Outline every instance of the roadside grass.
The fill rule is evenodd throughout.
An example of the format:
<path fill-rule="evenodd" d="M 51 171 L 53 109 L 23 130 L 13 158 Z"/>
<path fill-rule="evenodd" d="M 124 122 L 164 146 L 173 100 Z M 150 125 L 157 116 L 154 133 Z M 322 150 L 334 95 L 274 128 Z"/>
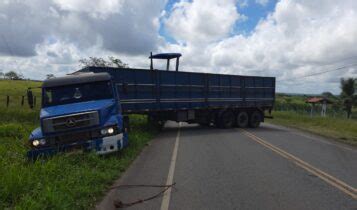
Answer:
<path fill-rule="evenodd" d="M 27 140 L 30 131 L 39 125 L 38 110 L 24 109 L 26 110 L 0 108 L 0 200 L 0 209 L 89 209 L 94 207 L 94 206 L 104 194 L 113 181 L 120 176 L 155 134 L 155 132 L 149 126 L 145 117 L 140 115 L 130 116 L 132 130 L 129 135 L 130 142 L 130 146 L 122 151 L 111 155 L 101 156 L 97 155 L 93 152 L 89 153 L 73 154 L 59 154 L 46 159 L 41 159 L 35 162 L 28 162 L 25 156 L 28 149 Z"/>
<path fill-rule="evenodd" d="M 8 95 L 18 95 L 16 96 L 26 95 L 26 91 L 28 87 L 31 87 L 33 91 L 34 94 L 39 95 L 40 95 L 40 89 L 36 87 L 40 87 L 42 83 L 41 82 L 25 80 L 0 80 L 0 86 L 1 94 Z"/>
<path fill-rule="evenodd" d="M 352 145 L 357 146 L 357 120 L 350 119 L 346 119 L 327 117 L 319 117 L 317 116 L 311 117 L 307 115 L 301 115 L 294 112 L 278 111 L 273 112 L 274 119 L 267 119 L 266 121 L 273 124 L 288 126 L 304 130 L 320 135 L 327 137 L 330 137 L 339 141 Z"/>

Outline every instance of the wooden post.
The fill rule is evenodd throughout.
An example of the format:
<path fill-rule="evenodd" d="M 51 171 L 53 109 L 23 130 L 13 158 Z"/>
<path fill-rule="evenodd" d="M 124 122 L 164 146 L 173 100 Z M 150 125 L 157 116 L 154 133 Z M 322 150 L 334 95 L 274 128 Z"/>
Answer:
<path fill-rule="evenodd" d="M 36 96 L 34 96 L 34 107 L 36 107 Z"/>
<path fill-rule="evenodd" d="M 22 96 L 21 105 L 22 107 L 24 104 L 24 96 Z"/>
<path fill-rule="evenodd" d="M 150 54 L 150 70 L 153 70 L 153 64 L 152 51 Z"/>
<path fill-rule="evenodd" d="M 7 95 L 6 104 L 7 107 L 9 107 L 10 98 L 9 95 Z"/>
<path fill-rule="evenodd" d="M 311 103 L 311 106 L 310 117 L 314 116 L 313 115 L 313 111 L 314 105 L 315 104 Z"/>
<path fill-rule="evenodd" d="M 178 71 L 179 65 L 179 57 L 177 57 L 176 62 L 176 71 Z"/>
<path fill-rule="evenodd" d="M 170 63 L 170 59 L 167 59 L 167 63 L 166 70 L 169 71 Z"/>

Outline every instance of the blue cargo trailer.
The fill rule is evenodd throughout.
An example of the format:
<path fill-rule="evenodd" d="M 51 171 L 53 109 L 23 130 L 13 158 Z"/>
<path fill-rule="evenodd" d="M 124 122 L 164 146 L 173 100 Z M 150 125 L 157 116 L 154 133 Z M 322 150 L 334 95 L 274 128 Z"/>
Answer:
<path fill-rule="evenodd" d="M 237 125 L 241 127 L 258 127 L 260 122 L 264 121 L 264 111 L 270 111 L 274 105 L 275 95 L 275 77 L 269 77 L 247 76 L 190 72 L 184 72 L 178 71 L 178 60 L 181 54 L 170 53 L 151 56 L 151 70 L 145 69 L 121 68 L 95 67 L 88 67 L 78 72 L 84 72 L 101 73 L 105 72 L 111 75 L 118 93 L 123 114 L 147 114 L 152 121 L 161 125 L 167 120 L 173 120 L 179 122 L 199 123 L 205 125 L 214 124 L 218 127 L 225 128 Z M 153 69 L 152 59 L 167 59 L 167 67 L 166 71 Z M 176 71 L 169 71 L 170 60 L 175 58 L 177 59 L 176 66 Z"/>
<path fill-rule="evenodd" d="M 35 158 L 39 155 L 55 153 L 59 151 L 66 151 L 75 149 L 96 150 L 98 154 L 104 154 L 120 150 L 128 145 L 129 120 L 128 115 L 133 114 L 146 114 L 151 124 L 160 128 L 168 119 L 179 122 L 198 123 L 205 126 L 214 125 L 220 128 L 241 127 L 258 127 L 260 123 L 264 121 L 266 111 L 270 112 L 274 104 L 275 96 L 275 77 L 265 77 L 186 72 L 178 71 L 180 54 L 176 53 L 155 54 L 149 57 L 151 61 L 150 69 L 117 68 L 101 67 L 88 67 L 75 72 L 70 76 L 49 79 L 44 81 L 42 87 L 42 106 L 40 114 L 41 127 L 34 130 L 30 135 L 29 142 L 32 148 L 28 153 L 29 157 Z M 163 59 L 167 61 L 166 70 L 158 70 L 153 68 L 153 59 Z M 175 71 L 169 71 L 171 59 L 176 59 Z"/>

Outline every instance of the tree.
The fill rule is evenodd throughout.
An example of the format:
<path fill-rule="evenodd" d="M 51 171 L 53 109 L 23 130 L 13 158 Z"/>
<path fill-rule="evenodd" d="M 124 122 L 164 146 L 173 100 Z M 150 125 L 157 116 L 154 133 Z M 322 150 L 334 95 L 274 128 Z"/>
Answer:
<path fill-rule="evenodd" d="M 112 56 L 110 56 L 108 57 L 110 61 L 112 64 L 113 65 L 116 67 L 121 68 L 127 68 L 129 67 L 128 64 L 124 63 L 119 59 Z"/>
<path fill-rule="evenodd" d="M 46 79 L 50 79 L 55 77 L 54 74 L 47 74 L 46 77 Z"/>
<path fill-rule="evenodd" d="M 352 113 L 352 108 L 355 103 L 356 105 L 356 101 L 355 88 L 357 82 L 356 78 L 346 78 L 348 79 L 341 78 L 341 83 L 340 81 L 341 87 L 341 97 L 343 100 L 344 107 L 347 113 L 347 118 L 350 118 Z"/>
<path fill-rule="evenodd" d="M 113 67 L 124 68 L 128 68 L 128 64 L 127 64 L 123 62 L 118 58 L 112 57 L 114 56 L 109 56 L 108 59 L 108 61 L 102 58 L 94 57 L 92 57 L 81 59 L 79 61 L 82 66 L 87 67 L 91 66 L 98 67 Z"/>
<path fill-rule="evenodd" d="M 322 95 L 323 97 L 328 98 L 332 98 L 335 96 L 330 92 L 323 92 Z"/>
<path fill-rule="evenodd" d="M 0 72 L 0 79 L 3 79 L 4 77 L 4 73 L 2 72 Z"/>
<path fill-rule="evenodd" d="M 4 75 L 6 79 L 15 80 L 21 80 L 23 79 L 23 75 L 21 74 L 19 74 L 14 71 L 10 71 L 6 73 L 4 74 L 6 75 Z"/>

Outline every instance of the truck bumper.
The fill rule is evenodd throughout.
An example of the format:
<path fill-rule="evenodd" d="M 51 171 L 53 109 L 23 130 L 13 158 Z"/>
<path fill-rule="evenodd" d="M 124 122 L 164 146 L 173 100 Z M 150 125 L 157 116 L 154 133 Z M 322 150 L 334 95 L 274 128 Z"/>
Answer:
<path fill-rule="evenodd" d="M 31 150 L 27 152 L 27 157 L 31 159 L 35 159 L 41 156 L 50 156 L 55 154 L 59 152 L 64 152 L 76 150 L 80 149 L 89 151 L 92 150 L 96 151 L 97 154 L 106 154 L 110 153 L 115 152 L 124 148 L 128 145 L 128 138 L 127 133 L 123 133 L 115 135 L 86 141 L 77 142 L 69 144 L 66 144 L 55 147 L 36 148 Z"/>

